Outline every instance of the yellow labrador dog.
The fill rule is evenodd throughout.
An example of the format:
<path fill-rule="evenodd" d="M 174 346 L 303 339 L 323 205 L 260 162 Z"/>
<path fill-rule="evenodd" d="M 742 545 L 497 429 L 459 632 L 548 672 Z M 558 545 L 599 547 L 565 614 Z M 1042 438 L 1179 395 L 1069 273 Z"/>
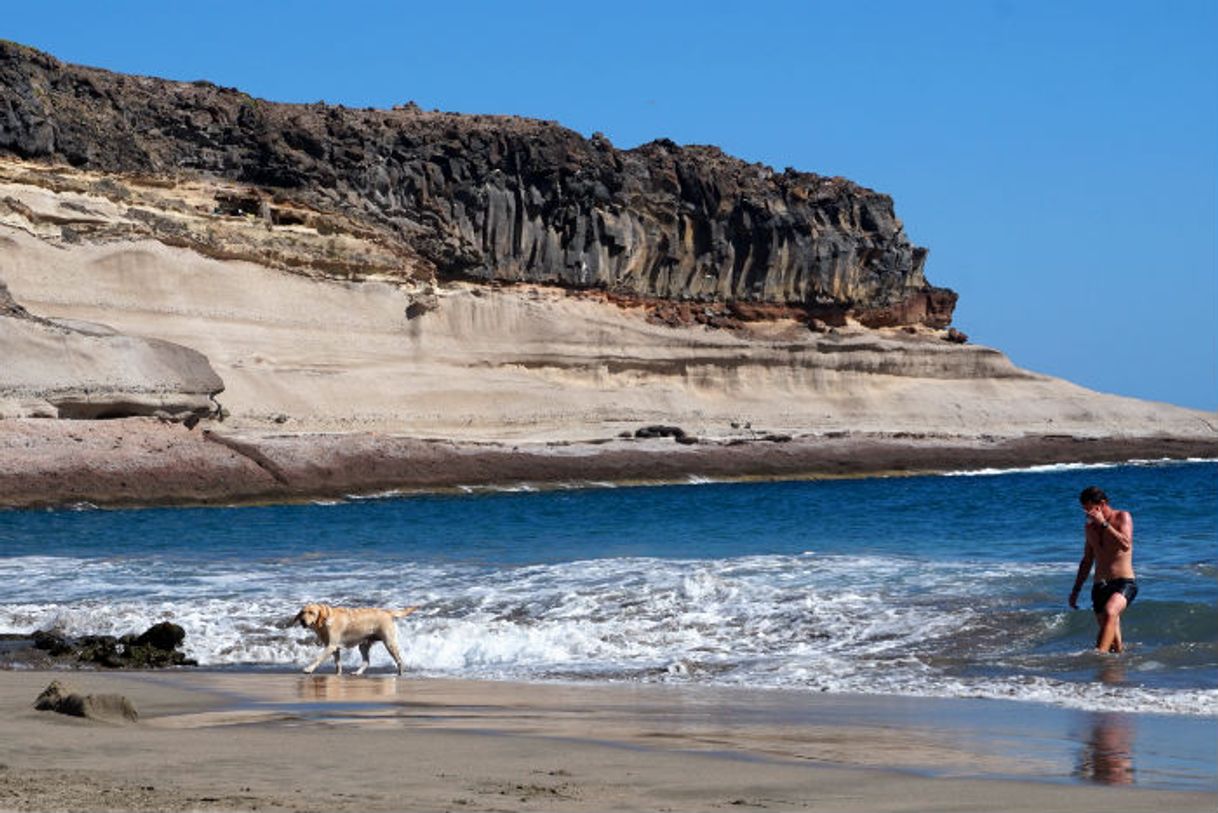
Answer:
<path fill-rule="evenodd" d="M 355 674 L 361 676 L 370 664 L 369 652 L 374 642 L 381 641 L 395 662 L 399 676 L 403 671 L 403 662 L 397 646 L 397 633 L 394 620 L 410 615 L 417 607 L 394 610 L 375 608 L 352 608 L 336 607 L 325 604 L 306 604 L 291 622 L 314 630 L 324 648 L 322 654 L 302 671 L 310 674 L 328 657 L 332 655 L 336 666 L 336 674 L 342 674 L 340 647 L 359 647 L 363 662 Z"/>

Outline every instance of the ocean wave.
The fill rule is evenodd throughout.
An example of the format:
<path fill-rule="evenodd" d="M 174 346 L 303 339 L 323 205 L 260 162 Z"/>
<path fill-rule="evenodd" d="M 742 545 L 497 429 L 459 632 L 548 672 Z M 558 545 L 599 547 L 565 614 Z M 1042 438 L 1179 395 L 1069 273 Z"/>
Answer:
<path fill-rule="evenodd" d="M 186 628 L 185 653 L 203 666 L 296 668 L 315 658 L 319 648 L 310 631 L 285 626 L 303 603 L 319 600 L 346 605 L 398 606 L 419 603 L 423 609 L 399 623 L 402 654 L 409 669 L 424 675 L 477 678 L 671 681 L 839 692 L 1024 699 L 1070 706 L 1193 714 L 1214 714 L 1214 692 L 1194 687 L 1170 689 L 1134 685 L 1096 688 L 1091 682 L 1053 678 L 1089 668 L 1087 656 L 1072 651 L 1093 635 L 1088 615 L 1018 604 L 1060 574 L 1060 564 L 929 562 L 888 555 L 759 555 L 720 560 L 617 558 L 495 568 L 475 563 L 419 564 L 370 573 L 362 560 L 308 556 L 262 561 L 190 563 L 142 558 L 94 560 L 21 556 L 2 563 L 15 580 L 0 610 L 0 633 L 52 629 L 71 635 L 133 633 L 166 619 Z M 1156 608 L 1154 617 L 1190 635 L 1204 626 L 1189 605 Z M 1154 654 L 1134 651 L 1133 684 Z M 382 647 L 372 649 L 373 667 L 388 668 L 392 663 Z M 1039 662 L 1025 653 L 1047 652 Z"/>
<path fill-rule="evenodd" d="M 402 497 L 406 493 L 401 489 L 390 489 L 381 491 L 368 493 L 354 493 L 345 495 L 346 500 L 356 501 L 394 499 Z"/>
<path fill-rule="evenodd" d="M 1200 458 L 1177 459 L 1172 457 L 1158 459 L 1132 459 L 1120 462 L 1080 462 L 1045 464 L 1008 468 L 989 468 L 944 472 L 943 477 L 978 477 L 1017 474 L 1031 474 L 1054 473 L 1077 471 L 1115 469 L 1128 466 L 1141 467 L 1149 467 L 1183 465 L 1218 462 L 1214 459 Z"/>
<path fill-rule="evenodd" d="M 533 493 L 542 490 L 536 484 L 525 482 L 511 484 L 469 485 L 459 485 L 455 488 L 460 492 L 466 494 L 493 494 L 502 493 L 506 494 L 523 493 Z"/>

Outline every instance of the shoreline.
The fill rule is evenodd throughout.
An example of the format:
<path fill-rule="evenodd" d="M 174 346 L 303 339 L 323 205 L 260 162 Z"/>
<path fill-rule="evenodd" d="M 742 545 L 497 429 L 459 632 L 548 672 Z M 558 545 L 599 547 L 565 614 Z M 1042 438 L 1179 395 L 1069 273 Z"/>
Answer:
<path fill-rule="evenodd" d="M 483 442 L 440 440 L 370 432 L 331 434 L 194 428 L 142 418 L 100 421 L 13 419 L 0 421 L 0 508 L 43 508 L 87 504 L 99 507 L 153 507 L 287 503 L 321 499 L 348 499 L 395 492 L 421 493 L 513 487 L 560 488 L 573 484 L 674 484 L 697 478 L 720 481 L 806 479 L 936 474 L 1059 464 L 1122 463 L 1137 460 L 1218 459 L 1218 438 L 1148 436 L 1111 438 L 1046 435 L 983 437 L 837 432 L 820 435 L 706 438 L 680 444 L 669 438 L 526 442 Z"/>
<path fill-rule="evenodd" d="M 1144 715 L 1103 715 L 998 701 L 799 694 L 777 690 L 655 686 L 541 684 L 370 676 L 365 678 L 172 670 L 133 673 L 0 671 L 0 714 L 9 733 L 0 745 L 0 809 L 232 810 L 253 808 L 359 810 L 425 809 L 510 810 L 550 809 L 703 810 L 723 806 L 747 809 L 907 810 L 914 800 L 919 809 L 1024 810 L 1064 809 L 1211 810 L 1214 793 L 1212 720 L 1186 723 Z M 52 678 L 82 693 L 120 693 L 140 711 L 140 722 L 121 726 L 35 711 L 31 701 Z M 39 755 L 57 754 L 52 766 Z"/>

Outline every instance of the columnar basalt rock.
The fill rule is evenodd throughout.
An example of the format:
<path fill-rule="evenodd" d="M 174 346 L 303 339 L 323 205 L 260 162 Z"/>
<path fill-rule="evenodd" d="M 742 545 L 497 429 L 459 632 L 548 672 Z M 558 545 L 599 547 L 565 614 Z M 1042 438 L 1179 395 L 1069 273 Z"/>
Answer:
<path fill-rule="evenodd" d="M 956 294 L 927 284 L 923 271 L 927 251 L 910 243 L 888 197 L 845 180 L 745 163 L 711 147 L 683 147 L 664 140 L 621 151 L 599 134 L 588 139 L 550 122 L 510 117 L 425 112 L 412 104 L 386 111 L 335 106 L 275 104 L 205 82 L 175 82 L 72 66 L 23 46 L 0 41 L 0 154 L 106 172 L 159 176 L 202 175 L 250 184 L 259 194 L 238 206 L 248 216 L 272 218 L 271 200 L 290 200 L 353 220 L 384 244 L 405 246 L 412 261 L 399 270 L 403 276 L 547 283 L 647 298 L 783 305 L 833 324 L 850 315 L 869 325 L 923 324 L 943 328 L 950 322 Z"/>

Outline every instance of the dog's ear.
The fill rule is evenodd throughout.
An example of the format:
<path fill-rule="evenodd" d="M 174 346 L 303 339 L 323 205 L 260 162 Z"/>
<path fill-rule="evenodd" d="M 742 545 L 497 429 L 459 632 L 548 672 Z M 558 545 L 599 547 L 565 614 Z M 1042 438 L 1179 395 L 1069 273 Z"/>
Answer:
<path fill-rule="evenodd" d="M 327 624 L 331 615 L 332 607 L 327 604 L 317 605 L 317 619 L 316 623 L 320 626 Z"/>

